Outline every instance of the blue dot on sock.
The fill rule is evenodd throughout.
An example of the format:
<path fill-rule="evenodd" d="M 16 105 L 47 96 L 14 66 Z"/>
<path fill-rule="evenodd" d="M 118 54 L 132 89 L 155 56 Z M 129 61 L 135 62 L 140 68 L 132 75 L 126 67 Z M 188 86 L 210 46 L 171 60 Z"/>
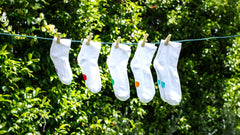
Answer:
<path fill-rule="evenodd" d="M 158 85 L 161 85 L 161 81 L 159 80 L 157 80 Z"/>
<path fill-rule="evenodd" d="M 163 88 L 165 88 L 165 82 L 161 82 L 162 89 Z"/>

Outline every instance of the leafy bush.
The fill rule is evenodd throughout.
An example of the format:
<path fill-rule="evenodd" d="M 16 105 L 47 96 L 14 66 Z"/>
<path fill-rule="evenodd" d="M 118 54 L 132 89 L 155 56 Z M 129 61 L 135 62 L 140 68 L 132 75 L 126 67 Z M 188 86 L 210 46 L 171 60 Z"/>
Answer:
<path fill-rule="evenodd" d="M 49 56 L 51 41 L 21 37 L 13 37 L 0 35 L 0 42 L 0 107 L 0 134 L 131 134 L 240 134 L 240 116 L 239 69 L 240 59 L 239 46 L 240 42 L 239 38 L 213 40 L 183 43 L 178 66 L 183 98 L 179 106 L 171 106 L 161 100 L 156 82 L 156 94 L 153 100 L 147 104 L 141 103 L 137 97 L 132 73 L 128 64 L 128 71 L 131 94 L 130 99 L 124 102 L 117 100 L 114 94 L 106 61 L 110 51 L 110 45 L 102 45 L 99 61 L 102 83 L 102 91 L 97 94 L 91 93 L 86 87 L 81 74 L 81 70 L 75 61 L 80 50 L 78 43 L 72 43 L 69 56 L 74 78 L 72 84 L 68 86 L 62 85 L 55 72 L 53 64 Z M 43 37 L 53 37 L 58 32 L 62 32 L 62 38 L 67 37 L 76 40 L 83 40 L 90 32 L 94 33 L 93 41 L 106 42 L 114 42 L 118 36 L 122 37 L 121 42 L 137 42 L 142 39 L 145 33 L 149 33 L 148 42 L 158 42 L 169 33 L 173 35 L 172 40 L 217 36 L 234 35 L 239 33 L 239 1 L 235 0 L 228 1 L 224 0 L 190 0 L 186 1 L 176 0 L 157 1 L 127 0 L 101 0 L 89 1 L 65 0 L 61 1 L 47 0 L 2 0 L 0 4 L 0 32 Z M 133 44 L 130 62 L 137 47 Z M 151 66 L 154 81 L 157 75 Z"/>

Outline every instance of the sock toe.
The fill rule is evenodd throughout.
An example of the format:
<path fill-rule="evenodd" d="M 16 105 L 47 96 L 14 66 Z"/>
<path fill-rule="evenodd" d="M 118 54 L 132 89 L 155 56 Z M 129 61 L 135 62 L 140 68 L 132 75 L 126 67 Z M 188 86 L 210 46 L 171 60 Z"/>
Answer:
<path fill-rule="evenodd" d="M 72 81 L 72 79 L 61 79 L 61 82 L 66 85 L 70 85 Z"/>
<path fill-rule="evenodd" d="M 153 98 L 153 97 L 145 94 L 140 97 L 139 98 L 142 103 L 146 103 L 150 102 Z"/>
<path fill-rule="evenodd" d="M 118 92 L 115 92 L 115 96 L 120 100 L 122 101 L 126 101 L 130 96 L 130 94 L 126 92 L 118 90 L 114 90 Z"/>
<path fill-rule="evenodd" d="M 179 104 L 181 100 L 181 96 L 179 94 L 175 92 L 171 92 L 170 94 L 169 92 L 169 95 L 166 99 L 169 104 L 174 106 Z"/>
<path fill-rule="evenodd" d="M 89 87 L 89 89 L 93 94 L 94 92 L 94 94 L 99 92 L 101 89 L 101 87 L 100 87 L 92 86 L 94 87 Z"/>

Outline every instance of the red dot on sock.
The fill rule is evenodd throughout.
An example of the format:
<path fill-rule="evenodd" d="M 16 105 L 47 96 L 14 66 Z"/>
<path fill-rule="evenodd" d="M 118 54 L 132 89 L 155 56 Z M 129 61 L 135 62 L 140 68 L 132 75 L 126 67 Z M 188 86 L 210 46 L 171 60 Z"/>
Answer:
<path fill-rule="evenodd" d="M 82 74 L 84 80 L 87 80 L 87 76 L 84 74 Z"/>

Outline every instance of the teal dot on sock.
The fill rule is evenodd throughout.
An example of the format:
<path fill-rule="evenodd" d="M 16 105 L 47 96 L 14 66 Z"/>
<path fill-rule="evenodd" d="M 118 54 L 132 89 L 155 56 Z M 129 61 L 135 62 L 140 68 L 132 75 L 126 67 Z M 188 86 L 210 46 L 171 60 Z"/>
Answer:
<path fill-rule="evenodd" d="M 159 80 L 157 80 L 158 85 L 161 85 L 161 81 Z"/>
<path fill-rule="evenodd" d="M 165 84 L 166 83 L 162 82 L 161 83 L 162 88 L 165 88 Z"/>
<path fill-rule="evenodd" d="M 113 86 L 114 85 L 114 81 L 111 76 L 111 81 Z"/>

